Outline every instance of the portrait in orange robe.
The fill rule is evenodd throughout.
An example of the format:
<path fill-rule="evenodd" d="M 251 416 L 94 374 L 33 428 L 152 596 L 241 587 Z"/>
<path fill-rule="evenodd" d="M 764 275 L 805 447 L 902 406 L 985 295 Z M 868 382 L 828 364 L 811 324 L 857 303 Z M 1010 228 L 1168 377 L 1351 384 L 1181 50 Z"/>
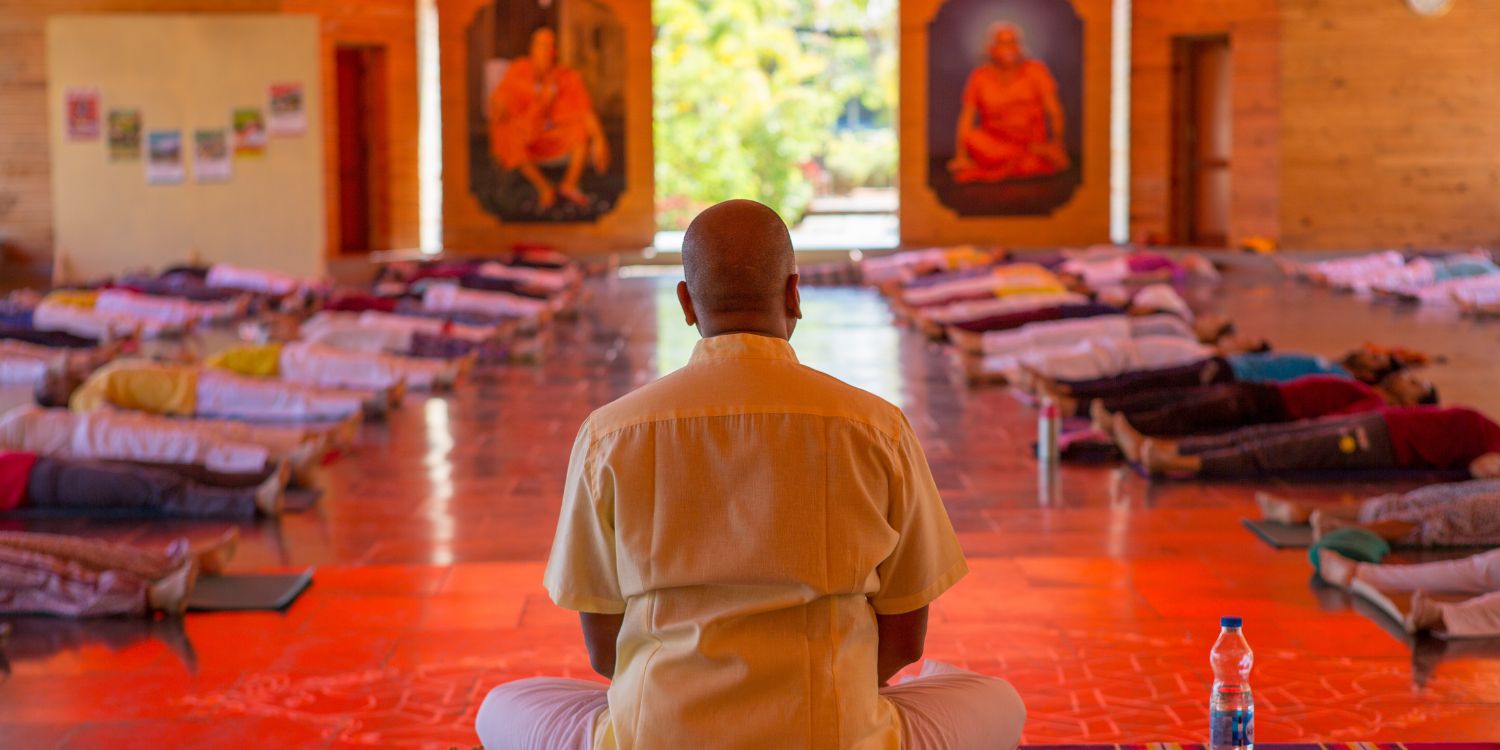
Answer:
<path fill-rule="evenodd" d="M 1044 63 L 1023 56 L 1020 30 L 1010 23 L 999 23 L 991 30 L 990 60 L 971 72 L 964 89 L 957 128 L 956 155 L 947 166 L 957 183 L 997 182 L 1015 178 L 1053 175 L 1068 168 L 1070 161 L 1064 144 L 1065 120 L 1057 93 L 1057 83 Z"/>
<path fill-rule="evenodd" d="M 586 162 L 601 174 L 609 167 L 609 149 L 583 78 L 576 70 L 556 63 L 555 33 L 543 27 L 533 34 L 528 56 L 513 60 L 489 96 L 489 136 L 492 154 L 504 170 L 518 170 L 537 191 L 540 208 L 548 209 L 561 197 L 583 206 L 590 200 L 578 187 Z M 566 163 L 563 179 L 554 186 L 538 166 Z"/>

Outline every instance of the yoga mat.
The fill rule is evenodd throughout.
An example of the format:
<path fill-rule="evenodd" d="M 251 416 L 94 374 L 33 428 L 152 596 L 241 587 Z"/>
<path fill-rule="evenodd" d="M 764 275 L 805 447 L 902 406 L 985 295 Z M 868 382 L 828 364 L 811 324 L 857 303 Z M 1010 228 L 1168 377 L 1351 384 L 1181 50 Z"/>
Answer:
<path fill-rule="evenodd" d="M 187 603 L 187 609 L 191 611 L 271 611 L 285 609 L 311 585 L 314 568 L 310 568 L 299 573 L 289 574 L 242 574 L 219 576 L 199 576 Z"/>
<path fill-rule="evenodd" d="M 90 508 L 86 507 L 53 507 L 31 508 L 23 507 L 0 513 L 0 520 L 29 520 L 82 518 L 110 520 L 162 519 L 180 517 L 149 508 L 123 507 Z M 320 500 L 325 492 L 319 488 L 289 488 L 285 495 L 284 512 L 297 513 L 308 511 Z M 228 516 L 222 520 L 253 520 L 249 517 Z"/>
<path fill-rule="evenodd" d="M 1272 480 L 1302 483 L 1394 482 L 1408 482 L 1430 484 L 1464 481 L 1472 478 L 1467 470 L 1411 469 L 1339 470 L 1304 471 L 1286 472 L 1269 475 L 1253 475 L 1241 477 L 1202 477 L 1194 475 L 1151 477 L 1139 463 L 1131 463 L 1131 467 L 1138 475 L 1156 480 L 1218 482 L 1254 482 Z"/>
<path fill-rule="evenodd" d="M 1242 524 L 1249 530 L 1272 547 L 1277 549 L 1306 548 L 1312 545 L 1313 539 L 1312 527 L 1307 524 L 1292 525 L 1274 521 L 1250 519 L 1241 519 Z"/>

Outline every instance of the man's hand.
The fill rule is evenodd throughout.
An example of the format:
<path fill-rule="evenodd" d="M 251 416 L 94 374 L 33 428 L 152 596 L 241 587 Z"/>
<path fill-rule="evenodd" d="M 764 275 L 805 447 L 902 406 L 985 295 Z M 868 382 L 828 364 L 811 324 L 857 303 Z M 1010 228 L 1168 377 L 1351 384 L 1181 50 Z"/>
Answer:
<path fill-rule="evenodd" d="M 609 679 L 613 679 L 616 663 L 616 648 L 619 634 L 623 621 L 623 614 L 601 614 L 584 612 L 579 615 L 586 647 L 588 651 L 592 668 L 599 674 Z"/>
<path fill-rule="evenodd" d="M 891 678 L 904 667 L 919 660 L 923 653 L 928 617 L 928 606 L 910 612 L 893 615 L 876 615 L 878 631 L 878 651 L 877 672 L 880 686 L 886 686 Z"/>

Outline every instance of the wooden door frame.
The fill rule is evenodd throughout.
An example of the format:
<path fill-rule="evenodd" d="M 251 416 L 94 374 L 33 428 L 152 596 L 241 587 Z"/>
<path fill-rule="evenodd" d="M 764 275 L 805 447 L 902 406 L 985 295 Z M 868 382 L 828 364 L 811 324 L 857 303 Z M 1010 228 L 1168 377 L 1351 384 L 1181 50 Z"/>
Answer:
<path fill-rule="evenodd" d="M 1232 53 L 1232 42 L 1230 33 L 1177 35 L 1171 36 L 1171 111 L 1169 140 L 1171 165 L 1169 189 L 1169 238 L 1173 245 L 1197 245 L 1195 212 L 1198 187 L 1194 178 L 1197 147 L 1195 116 L 1199 107 L 1197 95 L 1200 90 L 1194 56 L 1195 51 L 1208 43 L 1221 43 Z"/>
<path fill-rule="evenodd" d="M 368 220 L 368 247 L 361 250 L 345 249 L 344 239 L 340 236 L 334 246 L 335 254 L 353 255 L 371 251 L 391 249 L 390 155 L 388 94 L 388 50 L 384 44 L 341 43 L 334 46 L 334 110 L 333 136 L 330 140 L 332 147 L 339 150 L 344 143 L 338 132 L 343 124 L 338 103 L 340 78 L 337 69 L 341 52 L 356 53 L 361 69 L 362 98 L 366 110 L 360 122 L 364 132 L 365 153 L 366 213 Z M 338 202 L 338 210 L 342 212 L 342 153 L 335 152 L 333 176 L 340 184 L 335 196 Z M 340 216 L 337 226 L 342 235 L 342 220 Z"/>

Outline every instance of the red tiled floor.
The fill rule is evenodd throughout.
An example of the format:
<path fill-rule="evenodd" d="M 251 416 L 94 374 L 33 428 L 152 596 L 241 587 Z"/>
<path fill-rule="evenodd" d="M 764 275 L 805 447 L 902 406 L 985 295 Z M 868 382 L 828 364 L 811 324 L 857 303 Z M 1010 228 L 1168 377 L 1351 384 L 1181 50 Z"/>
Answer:
<path fill-rule="evenodd" d="M 0 748 L 116 747 L 469 748 L 473 715 L 490 685 L 539 674 L 590 677 L 575 614 L 552 607 L 540 585 L 573 430 L 589 410 L 685 360 L 692 333 L 656 310 L 672 308 L 667 286 L 639 279 L 596 283 L 596 301 L 556 333 L 555 351 L 544 365 L 484 371 L 452 397 L 414 398 L 386 424 L 366 426 L 360 445 L 326 470 L 327 495 L 314 510 L 280 520 L 243 525 L 239 569 L 318 566 L 314 586 L 286 612 L 192 615 L 183 623 L 120 621 L 82 623 L 21 618 L 6 650 L 11 676 L 0 684 Z M 794 341 L 804 359 L 901 403 L 924 440 L 973 572 L 935 606 L 926 655 L 1012 679 L 1030 706 L 1027 742 L 1201 741 L 1205 732 L 1209 651 L 1220 614 L 1242 614 L 1257 657 L 1258 736 L 1263 740 L 1455 740 L 1500 738 L 1500 644 L 1412 642 L 1357 611 L 1345 595 L 1312 587 L 1302 552 L 1271 550 L 1240 528 L 1255 486 L 1149 482 L 1108 467 L 1066 467 L 1057 497 L 1039 499 L 1029 450 L 1035 415 L 1000 390 L 969 391 L 952 375 L 942 349 L 891 328 L 881 302 L 867 292 L 808 290 L 806 319 Z M 1500 412 L 1489 378 L 1500 362 L 1491 327 L 1458 327 L 1304 289 L 1257 287 L 1197 301 L 1238 313 L 1244 330 L 1266 334 L 1285 346 L 1334 353 L 1379 331 L 1384 341 L 1448 353 L 1456 362 L 1433 373 L 1446 396 Z M 216 524 L 47 521 L 25 528 L 96 534 L 146 545 L 217 530 Z M 1388 488 L 1363 485 L 1289 487 L 1273 481 L 1264 487 L 1312 499 L 1356 498 Z"/>

